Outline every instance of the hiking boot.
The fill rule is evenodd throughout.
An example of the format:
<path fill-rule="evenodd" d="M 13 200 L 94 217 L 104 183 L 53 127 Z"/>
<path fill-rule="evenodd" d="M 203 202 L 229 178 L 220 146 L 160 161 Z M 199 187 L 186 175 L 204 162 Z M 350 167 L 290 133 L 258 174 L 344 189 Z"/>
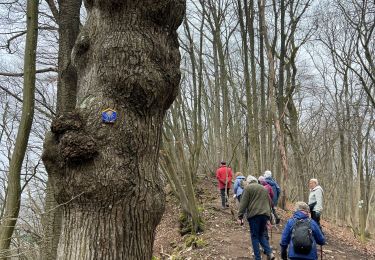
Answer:
<path fill-rule="evenodd" d="M 267 260 L 274 260 L 275 259 L 275 255 L 272 253 L 268 255 L 267 256 Z"/>

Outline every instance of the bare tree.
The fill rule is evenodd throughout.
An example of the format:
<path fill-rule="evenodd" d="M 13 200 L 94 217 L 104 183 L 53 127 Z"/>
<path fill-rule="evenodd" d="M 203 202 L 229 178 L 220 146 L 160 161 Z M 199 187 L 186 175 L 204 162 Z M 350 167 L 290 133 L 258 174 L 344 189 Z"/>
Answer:
<path fill-rule="evenodd" d="M 261 26 L 261 33 L 263 37 L 265 43 L 266 51 L 268 59 L 268 80 L 269 100 L 270 112 L 272 115 L 273 121 L 275 128 L 279 152 L 281 160 L 282 178 L 281 186 L 283 187 L 282 202 L 281 207 L 284 208 L 285 206 L 287 194 L 287 189 L 285 184 L 288 177 L 288 165 L 283 133 L 281 127 L 281 122 L 276 110 L 276 101 L 274 92 L 274 88 L 276 83 L 275 58 L 274 52 L 269 39 L 264 10 L 265 6 L 265 1 L 259 0 L 258 4 L 260 12 Z"/>
<path fill-rule="evenodd" d="M 20 177 L 21 169 L 28 141 L 33 119 L 34 111 L 35 80 L 36 62 L 36 54 L 38 30 L 38 2 L 32 1 L 27 1 L 27 28 L 25 54 L 24 65 L 24 79 L 23 100 L 22 113 L 14 150 L 10 162 L 7 187 L 7 198 L 5 202 L 5 208 L 0 227 L 0 259 L 7 259 L 11 255 L 9 250 L 11 238 L 17 221 L 20 207 L 21 193 L 21 182 Z"/>
<path fill-rule="evenodd" d="M 356 73 L 362 82 L 363 87 L 370 100 L 372 105 L 375 106 L 375 96 L 374 91 L 375 87 L 375 59 L 374 48 L 375 12 L 374 14 L 375 4 L 373 1 L 358 1 L 338 1 L 336 2 L 347 23 L 347 26 L 353 29 L 353 33 L 355 33 L 356 39 L 356 47 L 355 54 L 356 52 L 355 62 L 362 67 L 367 76 L 371 80 L 368 84 L 360 73 L 358 73 L 356 67 L 351 67 L 354 73 Z"/>

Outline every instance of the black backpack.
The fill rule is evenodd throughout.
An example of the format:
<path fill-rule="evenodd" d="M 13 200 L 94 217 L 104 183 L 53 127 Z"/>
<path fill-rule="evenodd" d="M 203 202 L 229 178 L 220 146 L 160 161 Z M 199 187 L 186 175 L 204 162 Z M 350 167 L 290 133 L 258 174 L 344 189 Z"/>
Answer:
<path fill-rule="evenodd" d="M 300 220 L 296 220 L 293 226 L 292 232 L 292 236 L 291 237 L 294 249 L 295 252 L 299 254 L 309 254 L 312 249 L 313 243 L 311 224 L 311 223 L 310 219 L 302 219 Z"/>

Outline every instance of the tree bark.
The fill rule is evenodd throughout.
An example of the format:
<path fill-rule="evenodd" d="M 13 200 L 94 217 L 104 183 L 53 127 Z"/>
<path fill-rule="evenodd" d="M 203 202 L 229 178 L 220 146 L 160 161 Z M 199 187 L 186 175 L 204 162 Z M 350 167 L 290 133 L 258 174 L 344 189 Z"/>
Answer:
<path fill-rule="evenodd" d="M 63 221 L 57 259 L 151 259 L 155 228 L 159 222 L 164 211 L 165 197 L 161 179 L 158 173 L 158 162 L 162 123 L 165 113 L 177 95 L 180 76 L 179 64 L 180 56 L 176 30 L 183 20 L 186 1 L 179 0 L 139 1 L 95 0 L 85 2 L 88 12 L 88 19 L 77 39 L 72 55 L 72 61 L 77 69 L 78 81 L 77 102 L 74 111 L 62 115 L 54 120 L 51 128 L 53 135 L 46 141 L 45 150 L 43 155 L 46 165 L 57 165 L 60 169 L 54 173 L 56 198 L 58 203 L 64 204 Z M 100 112 L 108 108 L 115 110 L 117 114 L 117 120 L 112 124 L 101 123 Z"/>

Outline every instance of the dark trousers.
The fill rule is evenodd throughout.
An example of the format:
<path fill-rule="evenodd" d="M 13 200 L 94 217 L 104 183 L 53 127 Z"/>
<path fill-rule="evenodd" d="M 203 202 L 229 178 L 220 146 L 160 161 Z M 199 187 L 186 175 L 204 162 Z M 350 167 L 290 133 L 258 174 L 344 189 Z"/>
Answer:
<path fill-rule="evenodd" d="M 272 212 L 275 218 L 275 224 L 279 224 L 280 223 L 280 219 L 277 214 L 275 208 L 276 207 L 272 207 Z"/>
<path fill-rule="evenodd" d="M 227 194 L 225 194 L 225 188 L 221 189 L 220 190 L 221 196 L 222 206 L 223 208 L 230 205 L 228 205 L 228 199 L 226 198 L 229 198 L 229 190 L 231 189 L 227 188 Z"/>
<path fill-rule="evenodd" d="M 322 230 L 320 223 L 320 213 L 314 212 L 316 211 L 311 211 L 311 218 L 315 221 L 316 221 L 320 229 Z"/>
<path fill-rule="evenodd" d="M 269 255 L 272 253 L 272 249 L 270 247 L 269 241 L 265 238 L 265 233 L 267 229 L 267 221 L 269 220 L 268 216 L 262 215 L 257 215 L 253 217 L 248 219 L 249 222 L 251 239 L 253 249 L 255 258 L 257 260 L 261 260 L 261 255 L 259 245 L 261 245 L 264 250 L 265 254 Z"/>

